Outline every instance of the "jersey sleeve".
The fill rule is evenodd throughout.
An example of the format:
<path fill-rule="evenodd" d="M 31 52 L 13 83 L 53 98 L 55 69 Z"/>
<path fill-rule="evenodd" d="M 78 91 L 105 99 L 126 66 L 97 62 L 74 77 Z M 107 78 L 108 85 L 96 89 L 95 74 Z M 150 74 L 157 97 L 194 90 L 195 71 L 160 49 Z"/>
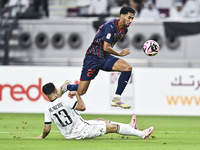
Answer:
<path fill-rule="evenodd" d="M 69 108 L 74 109 L 75 109 L 78 103 L 77 100 L 76 96 L 75 96 L 72 98 L 69 97 L 67 93 L 63 95 L 62 98 L 63 103 L 69 107 Z"/>
<path fill-rule="evenodd" d="M 44 125 L 51 125 L 52 119 L 50 115 L 50 113 L 46 107 L 45 112 L 45 118 Z"/>
<path fill-rule="evenodd" d="M 115 26 L 111 24 L 107 24 L 105 27 L 105 31 L 103 36 L 103 40 L 111 44 L 112 44 L 113 39 L 115 30 L 114 27 Z"/>

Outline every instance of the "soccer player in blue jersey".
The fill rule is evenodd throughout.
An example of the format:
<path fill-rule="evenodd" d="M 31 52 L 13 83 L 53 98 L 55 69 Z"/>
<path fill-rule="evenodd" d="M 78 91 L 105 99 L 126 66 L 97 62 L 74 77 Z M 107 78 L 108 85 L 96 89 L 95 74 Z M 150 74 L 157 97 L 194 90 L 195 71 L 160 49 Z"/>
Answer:
<path fill-rule="evenodd" d="M 113 47 L 127 32 L 129 27 L 133 20 L 136 12 L 135 10 L 128 6 L 123 6 L 120 11 L 120 19 L 113 19 L 100 26 L 93 41 L 87 50 L 86 53 L 83 64 L 83 66 L 79 84 L 71 85 L 68 80 L 58 89 L 58 94 L 61 96 L 66 90 L 73 91 L 77 91 L 79 95 L 85 94 L 89 86 L 91 80 L 95 78 L 99 71 L 99 70 L 110 71 L 115 71 L 122 72 L 118 80 L 118 85 L 113 99 L 111 102 L 111 106 L 125 108 L 129 108 L 132 107 L 126 104 L 121 101 L 121 96 L 126 86 L 131 75 L 132 68 L 127 62 L 121 59 L 114 56 L 120 56 L 122 57 L 130 54 L 130 50 L 127 48 L 123 49 L 121 52 L 117 52 Z"/>

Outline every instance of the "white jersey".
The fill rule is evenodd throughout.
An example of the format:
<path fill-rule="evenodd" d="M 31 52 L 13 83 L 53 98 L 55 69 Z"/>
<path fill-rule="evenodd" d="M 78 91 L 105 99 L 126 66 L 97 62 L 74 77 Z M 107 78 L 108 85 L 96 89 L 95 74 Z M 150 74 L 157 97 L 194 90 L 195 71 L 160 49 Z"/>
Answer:
<path fill-rule="evenodd" d="M 82 118 L 75 110 L 77 104 L 77 100 L 75 96 L 73 97 L 75 98 L 71 98 L 66 94 L 65 93 L 62 97 L 58 98 L 53 101 L 49 102 L 46 108 L 45 113 L 45 125 L 50 125 L 52 121 L 53 120 L 55 124 L 63 136 L 70 139 L 71 138 L 75 138 L 79 135 L 78 134 L 86 124 Z"/>
<path fill-rule="evenodd" d="M 48 104 L 45 111 L 45 125 L 50 125 L 53 120 L 55 124 L 59 130 L 62 135 L 67 139 L 77 139 L 90 138 L 98 136 L 104 135 L 106 131 L 106 127 L 105 122 L 101 121 L 87 121 L 83 120 L 81 116 L 77 113 L 75 109 L 77 105 L 77 100 L 75 96 L 72 98 L 68 97 L 68 93 L 62 95 L 62 97 L 60 97 L 48 103 Z"/>

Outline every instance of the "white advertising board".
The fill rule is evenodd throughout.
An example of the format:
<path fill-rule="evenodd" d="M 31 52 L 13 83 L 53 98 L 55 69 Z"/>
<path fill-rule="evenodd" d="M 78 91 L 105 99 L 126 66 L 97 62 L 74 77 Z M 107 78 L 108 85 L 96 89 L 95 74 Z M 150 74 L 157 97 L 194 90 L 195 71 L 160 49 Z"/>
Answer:
<path fill-rule="evenodd" d="M 53 82 L 58 87 L 63 84 L 66 79 L 69 78 L 73 80 L 71 81 L 78 81 L 79 77 L 80 76 L 75 76 L 80 74 L 80 68 L 76 68 L 54 67 L 32 67 L 28 66 L 24 67 L 15 67 L 9 66 L 7 67 L 0 67 L 1 72 L 0 85 L 0 112 L 22 112 L 27 113 L 25 112 L 32 113 L 37 112 L 39 113 L 44 111 L 45 106 L 48 102 L 45 98 L 41 89 L 42 89 L 42 85 L 43 85 L 48 82 Z"/>
<path fill-rule="evenodd" d="M 80 75 L 81 71 L 81 67 L 38 67 L 28 66 L 24 67 L 24 66 L 20 67 L 12 66 L 7 67 L 1 66 L 0 68 L 1 72 L 0 85 L 0 112 L 4 112 L 35 113 L 43 113 L 45 107 L 48 102 L 42 92 L 42 85 L 48 82 L 53 82 L 57 88 L 63 84 L 67 78 L 73 83 L 79 82 Z M 117 108 L 113 108 L 110 106 L 110 102 L 114 94 L 110 98 L 110 73 L 106 72 L 100 71 L 97 77 L 91 83 L 86 94 L 82 96 L 83 99 L 86 105 L 87 109 L 84 113 L 93 114 L 116 114 L 114 113 L 120 114 L 121 109 Z M 121 112 L 125 114 L 128 112 L 131 113 L 133 110 L 128 110 Z M 116 84 L 116 79 L 112 82 Z"/>
<path fill-rule="evenodd" d="M 134 73 L 135 95 L 135 111 L 139 114 L 164 115 L 200 115 L 200 69 L 188 68 L 135 68 L 133 72 Z"/>
<path fill-rule="evenodd" d="M 90 85 L 86 94 L 82 97 L 86 105 L 86 111 L 83 113 L 90 114 L 130 114 L 134 113 L 144 115 L 183 115 L 200 116 L 200 69 L 184 68 L 134 68 L 129 83 L 123 93 L 122 100 L 126 103 L 132 105 L 131 109 L 114 108 L 110 106 L 110 102 L 114 95 L 117 85 L 119 73 L 116 72 L 112 73 L 100 71 L 98 75 L 95 79 L 91 81 Z M 43 113 L 45 107 L 48 102 L 43 94 L 41 89 L 44 84 L 48 82 L 53 82 L 58 89 L 64 82 L 67 78 L 73 83 L 78 83 L 79 81 L 81 71 L 81 67 L 44 67 L 22 66 L 24 67 L 16 66 L 1 66 L 0 69 L 0 112 L 27 113 Z"/>

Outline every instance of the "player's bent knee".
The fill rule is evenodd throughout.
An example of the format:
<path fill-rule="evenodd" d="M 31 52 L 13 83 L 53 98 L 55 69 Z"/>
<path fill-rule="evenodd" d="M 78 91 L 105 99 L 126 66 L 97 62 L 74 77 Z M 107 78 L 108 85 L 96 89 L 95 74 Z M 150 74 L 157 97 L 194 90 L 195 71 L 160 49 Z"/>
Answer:
<path fill-rule="evenodd" d="M 132 66 L 128 65 L 127 69 L 128 71 L 132 71 Z"/>
<path fill-rule="evenodd" d="M 128 65 L 127 64 L 124 68 L 124 71 L 132 71 L 132 66 Z"/>
<path fill-rule="evenodd" d="M 117 132 L 118 126 L 115 124 L 107 124 L 106 131 L 108 133 L 116 133 Z"/>

